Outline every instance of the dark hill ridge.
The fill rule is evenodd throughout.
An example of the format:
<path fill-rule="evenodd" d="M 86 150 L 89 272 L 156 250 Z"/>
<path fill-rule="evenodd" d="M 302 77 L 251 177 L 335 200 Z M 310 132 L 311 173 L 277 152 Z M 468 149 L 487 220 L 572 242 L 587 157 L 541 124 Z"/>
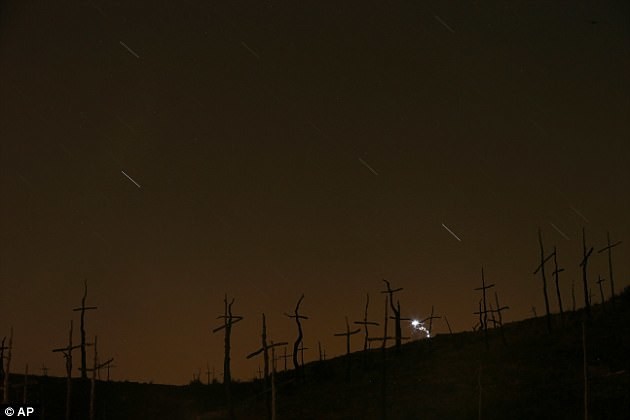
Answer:
<path fill-rule="evenodd" d="M 490 330 L 488 350 L 481 333 L 471 332 L 437 336 L 430 340 L 420 340 L 405 344 L 399 353 L 391 348 L 386 351 L 386 415 L 391 419 L 477 419 L 481 400 L 481 419 L 584 419 L 584 397 L 582 331 L 583 312 L 566 314 L 564 325 L 558 315 L 553 318 L 554 329 L 551 334 L 546 331 L 546 322 L 542 317 L 512 323 L 505 326 L 505 345 L 498 330 Z M 383 416 L 383 353 L 378 349 L 305 365 L 305 380 L 293 380 L 293 372 L 279 373 L 277 379 L 277 419 L 377 419 Z M 589 388 L 589 419 L 627 419 L 630 412 L 630 289 L 626 290 L 614 303 L 594 306 L 592 319 L 584 322 L 586 340 Z M 221 384 L 177 386 L 118 382 L 97 382 L 97 419 L 198 419 L 225 418 L 223 390 Z M 29 395 L 42 403 L 46 418 L 64 418 L 65 379 L 49 377 L 31 377 Z M 266 413 L 261 381 L 233 384 L 237 418 L 264 418 Z M 76 379 L 74 387 L 74 419 L 87 418 L 89 383 L 84 386 Z M 23 377 L 15 374 L 11 381 L 17 385 L 23 382 Z M 15 388 L 15 398 L 21 399 L 19 388 Z"/>

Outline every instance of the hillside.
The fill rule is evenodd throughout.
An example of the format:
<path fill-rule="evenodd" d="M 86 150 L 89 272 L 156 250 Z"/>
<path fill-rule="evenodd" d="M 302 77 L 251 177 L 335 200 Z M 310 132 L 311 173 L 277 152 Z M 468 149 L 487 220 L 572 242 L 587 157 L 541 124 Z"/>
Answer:
<path fill-rule="evenodd" d="M 432 339 L 415 341 L 403 345 L 400 353 L 390 347 L 385 354 L 378 349 L 305 365 L 303 380 L 294 378 L 293 372 L 280 372 L 276 377 L 277 419 L 320 419 L 383 418 L 383 374 L 386 374 L 385 415 L 393 419 L 478 419 L 480 404 L 482 419 L 583 419 L 584 400 L 582 333 L 583 312 L 566 314 L 564 323 L 558 315 L 553 316 L 553 331 L 548 334 L 544 317 L 507 324 L 503 329 L 504 341 L 498 329 L 489 331 L 487 349 L 482 333 L 472 332 L 436 336 Z M 586 341 L 589 390 L 589 419 L 626 419 L 630 410 L 630 290 L 626 290 L 614 303 L 594 306 L 591 319 L 584 322 Z M 97 382 L 97 419 L 199 419 L 226 418 L 222 384 L 177 386 L 115 382 Z M 30 377 L 29 400 L 41 403 L 46 418 L 63 418 L 65 398 L 65 378 Z M 233 385 L 237 418 L 257 419 L 266 417 L 262 380 Z M 73 391 L 73 418 L 86 418 L 89 385 L 75 380 Z M 23 383 L 23 378 L 17 375 L 11 377 L 14 384 Z M 20 399 L 20 387 L 16 387 L 13 397 Z"/>

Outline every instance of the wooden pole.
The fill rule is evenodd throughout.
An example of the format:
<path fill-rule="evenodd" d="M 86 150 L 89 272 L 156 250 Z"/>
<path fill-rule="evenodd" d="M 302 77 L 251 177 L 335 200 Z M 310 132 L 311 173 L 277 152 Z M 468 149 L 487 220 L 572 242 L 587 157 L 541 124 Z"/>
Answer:
<path fill-rule="evenodd" d="M 271 420 L 276 420 L 276 391 L 275 378 L 276 374 L 275 355 L 275 346 L 271 348 L 272 352 L 272 358 L 274 361 L 272 368 L 271 379 Z"/>
<path fill-rule="evenodd" d="M 478 419 L 481 420 L 482 418 L 482 402 L 483 398 L 482 379 L 482 365 L 480 364 L 478 372 L 478 392 L 479 390 L 478 397 Z"/>
<path fill-rule="evenodd" d="M 449 332 L 450 335 L 454 334 L 453 333 L 449 322 L 446 316 L 444 316 L 444 319 L 447 325 Z"/>
<path fill-rule="evenodd" d="M 615 297 L 614 282 L 613 270 L 612 259 L 612 248 L 621 244 L 621 241 L 615 242 L 617 243 L 611 245 L 610 236 L 609 232 L 607 232 L 607 247 L 603 248 L 597 252 L 600 253 L 607 250 L 608 252 L 608 257 L 609 275 L 611 290 L 611 301 L 614 301 Z"/>
<path fill-rule="evenodd" d="M 28 364 L 26 364 L 25 369 L 24 377 L 23 394 L 23 405 L 26 405 L 27 403 L 28 382 Z"/>
<path fill-rule="evenodd" d="M 582 339 L 583 361 L 583 369 L 584 391 L 584 419 L 588 420 L 588 376 L 586 342 L 585 324 L 582 320 Z"/>
<path fill-rule="evenodd" d="M 380 323 L 368 321 L 368 317 L 369 297 L 368 293 L 367 296 L 365 308 L 363 321 L 354 321 L 354 324 L 363 325 L 364 329 L 364 351 L 367 351 L 369 348 L 369 343 L 370 343 L 368 325 L 376 326 Z"/>
<path fill-rule="evenodd" d="M 482 291 L 482 300 L 480 303 L 480 308 L 479 312 L 480 320 L 480 326 L 483 330 L 484 334 L 484 339 L 486 344 L 486 348 L 488 348 L 487 325 L 487 316 L 488 312 L 487 307 L 486 290 L 496 286 L 495 284 L 487 285 L 485 283 L 485 279 L 483 265 L 481 269 L 482 285 L 480 288 L 476 288 L 473 290 Z M 483 311 L 480 309 L 483 304 Z"/>
<path fill-rule="evenodd" d="M 267 415 L 268 418 L 273 418 L 273 408 L 272 395 L 270 394 L 271 382 L 272 380 L 270 376 L 269 361 L 269 349 L 273 350 L 276 346 L 286 346 L 288 342 L 275 343 L 267 344 L 267 331 L 265 314 L 263 312 L 262 320 L 261 348 L 252 353 L 247 356 L 247 360 L 260 354 L 263 354 L 264 371 L 263 384 L 263 392 L 265 396 Z M 275 352 L 272 352 L 273 356 L 272 363 L 272 369 L 275 373 Z M 259 368 L 259 375 L 262 376 Z"/>
<path fill-rule="evenodd" d="M 72 385 L 72 351 L 76 349 L 81 347 L 81 345 L 73 345 L 73 322 L 71 319 L 68 337 L 68 345 L 63 348 L 52 349 L 53 352 L 61 352 L 64 356 L 66 368 L 66 409 L 65 416 L 66 420 L 69 420 L 71 416 Z"/>
<path fill-rule="evenodd" d="M 575 312 L 576 310 L 576 305 L 575 286 L 575 280 L 573 280 L 572 283 L 572 312 Z"/>
<path fill-rule="evenodd" d="M 602 307 L 604 307 L 605 301 L 602 283 L 605 282 L 605 279 L 598 276 L 598 280 L 597 283 L 599 287 Z"/>
<path fill-rule="evenodd" d="M 86 350 L 86 341 L 85 318 L 85 310 L 94 310 L 98 308 L 94 306 L 90 307 L 86 307 L 86 300 L 88 291 L 87 286 L 87 279 L 84 282 L 84 293 L 82 298 L 81 307 L 72 309 L 75 311 L 80 311 L 80 323 L 81 345 L 81 379 L 87 379 Z"/>
<path fill-rule="evenodd" d="M 0 381 L 2 381 L 2 385 L 3 389 L 2 398 L 3 403 L 5 403 L 4 400 L 4 390 L 6 387 L 4 382 L 5 378 L 4 364 L 5 358 L 4 353 L 8 348 L 5 346 L 6 336 L 4 336 L 0 345 Z"/>
<path fill-rule="evenodd" d="M 541 262 L 538 268 L 534 271 L 534 275 L 539 271 L 541 272 L 542 282 L 543 288 L 542 286 L 543 292 L 546 312 L 547 328 L 550 333 L 552 328 L 551 322 L 551 318 L 547 288 L 545 269 L 544 265 L 553 255 L 553 254 L 545 258 L 542 238 L 542 234 L 540 228 L 538 230 L 538 235 L 540 251 L 540 260 Z"/>
<path fill-rule="evenodd" d="M 350 338 L 351 336 L 360 332 L 360 328 L 356 329 L 357 330 L 350 331 L 350 329 L 348 321 L 348 317 L 346 315 L 345 319 L 346 327 L 346 331 L 342 333 L 335 333 L 334 336 L 339 336 L 346 337 L 346 356 L 350 356 Z"/>
<path fill-rule="evenodd" d="M 9 387 L 10 367 L 12 355 L 13 335 L 13 326 L 10 330 L 9 343 L 7 348 L 8 352 L 6 358 L 6 367 L 4 370 L 4 374 L 3 403 L 8 405 L 9 401 Z"/>
<path fill-rule="evenodd" d="M 585 234 L 585 230 L 583 227 L 582 231 L 583 235 L 582 234 L 583 254 L 583 259 L 579 266 L 582 267 L 583 288 L 585 304 L 585 312 L 590 319 L 591 314 L 590 309 L 589 288 L 587 278 L 587 269 L 588 259 L 593 251 L 592 246 L 587 252 L 586 245 Z"/>
<path fill-rule="evenodd" d="M 90 398 L 89 412 L 90 420 L 95 420 L 95 410 L 94 406 L 95 400 L 95 394 L 96 378 L 98 362 L 97 340 L 97 336 L 95 336 L 94 341 L 94 354 L 92 375 L 91 379 Z"/>
<path fill-rule="evenodd" d="M 231 350 L 231 332 L 233 324 L 244 319 L 242 316 L 233 315 L 232 310 L 232 306 L 234 302 L 234 297 L 228 305 L 227 293 L 224 297 L 224 315 L 218 317 L 218 320 L 222 318 L 224 322 L 222 326 L 216 328 L 211 332 L 215 333 L 221 330 L 225 330 L 224 339 L 224 365 L 223 382 L 225 390 L 228 409 L 228 417 L 232 420 L 236 417 L 235 416 L 231 390 L 230 354 Z"/>
<path fill-rule="evenodd" d="M 392 289 L 389 281 L 382 279 L 386 284 L 387 290 L 380 292 L 389 296 L 389 303 L 392 310 L 394 314 L 393 318 L 395 322 L 395 345 L 397 350 L 399 351 L 401 346 L 402 340 L 402 334 L 400 312 L 400 305 L 398 300 L 398 306 L 394 306 L 393 299 L 393 294 L 402 290 L 404 288 Z"/>
<path fill-rule="evenodd" d="M 429 333 L 429 337 L 433 337 L 432 332 L 432 328 L 433 320 L 435 319 L 439 319 L 442 317 L 434 315 L 434 308 L 433 304 L 431 308 L 431 312 L 430 316 L 420 321 L 422 323 L 429 321 L 429 327 L 428 329 Z"/>
<path fill-rule="evenodd" d="M 558 267 L 557 258 L 557 251 L 554 245 L 553 257 L 554 261 L 554 269 L 553 273 L 555 281 L 556 295 L 557 295 L 558 305 L 562 320 L 564 320 L 564 314 L 559 283 L 559 273 L 565 270 Z"/>

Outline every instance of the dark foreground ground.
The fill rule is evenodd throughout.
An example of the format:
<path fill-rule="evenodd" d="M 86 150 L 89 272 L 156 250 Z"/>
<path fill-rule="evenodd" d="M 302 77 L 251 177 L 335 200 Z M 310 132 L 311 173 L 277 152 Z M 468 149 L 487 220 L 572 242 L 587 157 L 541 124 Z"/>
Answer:
<path fill-rule="evenodd" d="M 385 356 L 380 349 L 307 365 L 302 379 L 294 378 L 293 371 L 276 375 L 276 411 L 278 419 L 374 419 L 386 417 L 392 419 L 478 419 L 480 410 L 482 419 L 584 419 L 584 380 L 582 338 L 582 319 L 586 338 L 589 419 L 630 419 L 630 290 L 626 292 L 613 303 L 595 306 L 590 321 L 581 312 L 568 314 L 563 322 L 559 316 L 554 316 L 552 333 L 547 332 L 545 318 L 532 319 L 506 325 L 502 336 L 499 330 L 489 331 L 488 349 L 481 334 L 472 332 L 441 336 L 404 345 L 400 352 L 388 348 Z M 115 382 L 98 382 L 96 390 L 96 419 L 214 419 L 227 418 L 222 384 L 177 386 Z M 29 401 L 40 403 L 46 419 L 64 419 L 66 379 L 34 376 L 29 379 Z M 245 419 L 267 418 L 263 381 L 233 384 L 236 418 Z M 73 387 L 72 419 L 88 419 L 89 385 L 76 380 Z M 12 375 L 12 400 L 21 402 L 23 377 Z"/>

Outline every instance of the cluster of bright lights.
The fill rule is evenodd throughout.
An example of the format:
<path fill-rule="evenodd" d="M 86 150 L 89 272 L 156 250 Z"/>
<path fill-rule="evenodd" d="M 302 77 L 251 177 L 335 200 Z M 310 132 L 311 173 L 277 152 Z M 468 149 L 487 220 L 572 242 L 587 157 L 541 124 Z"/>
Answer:
<path fill-rule="evenodd" d="M 414 319 L 411 322 L 412 331 L 420 334 L 424 334 L 426 339 L 431 337 L 429 330 L 425 327 L 425 326 L 423 322 Z"/>

